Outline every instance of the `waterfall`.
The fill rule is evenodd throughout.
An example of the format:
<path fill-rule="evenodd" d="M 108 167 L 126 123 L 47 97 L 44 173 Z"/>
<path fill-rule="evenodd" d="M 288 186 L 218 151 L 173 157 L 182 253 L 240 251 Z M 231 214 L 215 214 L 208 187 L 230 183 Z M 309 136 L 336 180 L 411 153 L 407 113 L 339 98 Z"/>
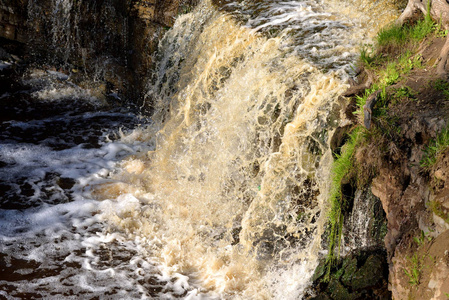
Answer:
<path fill-rule="evenodd" d="M 347 88 L 362 43 L 368 43 L 378 28 L 394 18 L 398 13 L 388 0 L 370 1 L 356 0 L 248 1 L 226 2 L 203 0 L 192 12 L 178 16 L 173 27 L 167 30 L 154 57 L 155 68 L 147 83 L 144 107 L 150 118 L 131 116 L 128 126 L 102 138 L 95 149 L 69 143 L 62 151 L 50 144 L 42 146 L 16 145 L 6 135 L 7 147 L 0 148 L 2 167 L 13 169 L 18 181 L 33 183 L 33 209 L 7 211 L 5 220 L 0 220 L 1 240 L 5 245 L 0 254 L 26 265 L 19 271 L 26 275 L 37 264 L 43 269 L 28 287 L 21 277 L 11 283 L 0 277 L 0 286 L 8 286 L 8 291 L 45 297 L 57 295 L 109 296 L 113 298 L 264 299 L 301 299 L 320 260 L 326 253 L 327 202 L 332 155 L 329 144 L 334 130 L 345 121 L 340 112 L 343 104 L 339 97 Z M 104 73 L 109 52 L 99 51 L 117 43 L 126 48 L 130 31 L 124 18 L 114 23 L 116 1 L 104 1 L 100 10 L 96 1 L 52 0 L 51 9 L 41 7 L 37 0 L 29 0 L 29 15 L 36 19 L 43 11 L 52 11 L 47 24 L 51 25 L 52 45 L 66 64 L 72 51 L 80 52 L 85 65 L 87 56 L 95 56 L 100 63 L 94 67 Z M 97 107 L 79 116 L 68 113 L 62 117 L 35 121 L 32 128 L 45 128 L 68 119 L 84 130 L 97 121 L 84 121 L 97 118 L 125 119 L 123 112 L 98 112 Z M 35 71 L 33 80 L 53 86 L 74 87 L 69 78 L 52 78 L 61 73 Z M 36 203 L 40 191 L 61 184 L 60 194 L 69 193 L 64 202 Z M 83 32 L 79 26 L 85 12 L 99 12 L 101 17 L 94 24 L 92 32 Z M 122 35 L 110 43 L 108 26 L 122 27 Z M 13 121 L 5 125 L 12 133 L 32 125 Z M 21 177 L 22 165 L 34 167 L 31 178 Z M 353 224 L 366 224 L 367 219 L 355 214 Z M 355 230 L 348 238 L 359 244 Z M 100 30 L 98 24 L 107 19 L 110 23 Z M 365 207 L 360 196 L 356 207 Z M 14 244 L 21 244 L 21 251 L 15 251 Z M 52 87 L 52 93 L 57 94 L 61 91 Z M 89 134 L 80 131 L 83 140 Z M 56 144 L 59 137 L 48 139 Z"/>
<path fill-rule="evenodd" d="M 360 37 L 367 34 L 366 30 L 359 29 L 349 17 L 345 19 L 332 10 L 324 11 L 323 3 L 307 2 L 290 2 L 250 3 L 236 10 L 240 15 L 249 14 L 243 27 L 232 15 L 216 11 L 206 0 L 192 13 L 180 16 L 161 42 L 154 76 L 148 85 L 147 104 L 153 111 L 154 150 L 127 159 L 113 177 L 119 183 L 101 186 L 100 198 L 109 199 L 109 190 L 120 186 L 121 191 L 137 199 L 139 209 L 131 209 L 123 216 L 105 215 L 114 228 L 144 238 L 151 254 L 168 274 L 180 273 L 190 277 L 209 293 L 226 297 L 294 299 L 300 297 L 307 286 L 321 252 L 327 216 L 327 193 L 332 159 L 328 144 L 329 139 L 340 118 L 337 97 L 348 87 L 345 83 L 351 71 L 351 65 L 355 60 Z"/>

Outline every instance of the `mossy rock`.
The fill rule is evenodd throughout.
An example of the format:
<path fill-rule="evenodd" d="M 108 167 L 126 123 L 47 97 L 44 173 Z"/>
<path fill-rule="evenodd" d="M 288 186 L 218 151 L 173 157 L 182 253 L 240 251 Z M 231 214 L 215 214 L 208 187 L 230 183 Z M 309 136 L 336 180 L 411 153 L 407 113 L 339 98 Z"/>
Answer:
<path fill-rule="evenodd" d="M 351 286 L 351 282 L 357 270 L 357 260 L 356 258 L 351 256 L 346 259 L 343 263 L 342 269 L 344 269 L 344 273 L 341 279 L 342 283 L 347 286 Z"/>
<path fill-rule="evenodd" d="M 332 299 L 338 300 L 339 299 L 343 299 L 347 300 L 356 299 L 360 296 L 359 295 L 354 293 L 350 293 L 338 280 L 337 278 L 333 277 L 332 277 L 329 283 L 328 290 Z"/>
<path fill-rule="evenodd" d="M 315 296 L 311 298 L 307 298 L 305 299 L 312 300 L 332 300 L 328 295 L 324 294 L 320 294 L 320 295 Z"/>
<path fill-rule="evenodd" d="M 327 267 L 326 260 L 322 259 L 323 260 L 320 260 L 319 264 L 316 268 L 313 276 L 312 277 L 312 281 L 315 282 L 324 275 L 327 269 Z"/>
<path fill-rule="evenodd" d="M 349 286 L 354 290 L 360 290 L 375 286 L 379 284 L 383 277 L 383 260 L 378 255 L 374 254 L 369 256 L 364 265 L 358 270 L 354 274 L 351 281 Z"/>

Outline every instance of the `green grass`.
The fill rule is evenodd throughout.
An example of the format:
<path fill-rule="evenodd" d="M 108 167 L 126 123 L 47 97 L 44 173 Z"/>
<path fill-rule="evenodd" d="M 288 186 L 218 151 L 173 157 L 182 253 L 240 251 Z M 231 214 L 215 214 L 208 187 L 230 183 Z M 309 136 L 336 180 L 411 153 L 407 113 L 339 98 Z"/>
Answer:
<path fill-rule="evenodd" d="M 407 86 L 401 86 L 403 87 L 398 88 L 394 94 L 394 96 L 393 94 L 394 99 L 399 101 L 403 99 L 414 99 L 416 95 L 415 94 L 411 88 Z"/>
<path fill-rule="evenodd" d="M 349 136 L 349 141 L 341 148 L 341 155 L 338 155 L 332 166 L 332 175 L 330 195 L 329 200 L 331 204 L 331 208 L 328 217 L 330 226 L 329 245 L 329 251 L 327 260 L 328 266 L 328 276 L 330 273 L 330 269 L 335 258 L 338 257 L 343 223 L 343 213 L 342 209 L 344 202 L 344 196 L 341 189 L 342 181 L 349 173 L 353 168 L 353 157 L 356 146 L 361 141 L 361 131 L 360 127 L 356 127 Z"/>
<path fill-rule="evenodd" d="M 378 45 L 380 46 L 397 45 L 399 46 L 404 44 L 410 39 L 408 27 L 399 26 L 399 25 L 394 24 L 380 30 L 377 36 L 376 40 Z"/>
<path fill-rule="evenodd" d="M 363 108 L 366 103 L 366 101 L 369 96 L 380 88 L 379 84 L 375 83 L 369 88 L 368 89 L 367 88 L 362 96 L 356 96 L 356 102 L 357 110 L 353 113 L 356 115 L 361 115 L 363 118 Z"/>
<path fill-rule="evenodd" d="M 427 236 L 427 234 L 423 231 L 421 231 L 421 235 L 418 237 L 413 237 L 413 239 L 417 245 L 419 247 L 421 247 L 426 241 L 430 241 L 433 239 L 429 236 Z"/>
<path fill-rule="evenodd" d="M 417 22 L 415 26 L 411 27 L 409 30 L 410 38 L 414 41 L 420 41 L 435 30 L 435 24 L 431 18 L 430 15 L 427 14 L 424 19 Z"/>
<path fill-rule="evenodd" d="M 430 170 L 434 166 L 438 159 L 439 155 L 443 153 L 449 146 L 449 128 L 447 127 L 438 134 L 437 138 L 431 141 L 428 146 L 424 149 L 424 153 L 423 157 L 420 162 L 420 166 L 425 169 Z"/>
<path fill-rule="evenodd" d="M 376 60 L 377 58 L 376 56 L 372 45 L 362 45 L 360 49 L 360 58 L 362 62 L 363 63 L 367 66 L 371 66 Z"/>
<path fill-rule="evenodd" d="M 376 70 L 375 72 L 376 80 L 370 88 L 366 89 L 364 94 L 361 96 L 356 96 L 356 100 L 357 110 L 353 113 L 356 115 L 360 115 L 363 120 L 363 108 L 366 103 L 367 98 L 373 93 L 378 90 L 383 90 L 378 101 L 375 106 L 377 110 L 381 110 L 386 112 L 389 102 L 389 98 L 386 92 L 387 87 L 397 83 L 399 81 L 413 70 L 421 67 L 422 56 L 418 55 L 412 56 L 411 52 L 407 51 L 395 61 L 392 61 L 386 64 L 385 68 Z M 403 96 L 407 95 L 411 95 L 411 90 L 408 88 L 399 89 L 399 91 Z M 448 92 L 449 90 L 449 83 L 448 85 Z"/>
<path fill-rule="evenodd" d="M 432 19 L 430 15 L 430 0 L 427 4 L 427 9 L 428 13 L 424 17 L 424 19 L 418 21 L 412 25 L 406 25 L 402 26 L 394 24 L 390 25 L 379 31 L 377 38 L 377 42 L 378 46 L 383 47 L 392 46 L 399 47 L 404 45 L 410 42 L 415 43 L 420 41 L 428 35 L 434 31 L 438 36 L 445 32 L 441 30 L 441 25 L 435 23 Z"/>
<path fill-rule="evenodd" d="M 421 67 L 421 61 L 422 59 L 420 55 L 412 56 L 411 52 L 408 51 L 401 56 L 395 61 L 388 62 L 385 68 L 378 71 L 380 89 L 396 83 L 404 76 L 410 74 L 411 70 L 416 69 Z"/>
<path fill-rule="evenodd" d="M 419 257 L 417 253 L 416 253 L 410 258 L 408 258 L 409 263 L 411 264 L 409 268 L 404 269 L 405 274 L 407 275 L 409 279 L 409 283 L 413 286 L 415 286 L 419 285 L 422 271 L 423 267 L 423 259 Z"/>
<path fill-rule="evenodd" d="M 448 32 L 448 30 L 443 29 L 441 22 L 439 22 L 434 25 L 435 34 L 438 38 L 439 37 L 443 38 L 447 36 Z"/>

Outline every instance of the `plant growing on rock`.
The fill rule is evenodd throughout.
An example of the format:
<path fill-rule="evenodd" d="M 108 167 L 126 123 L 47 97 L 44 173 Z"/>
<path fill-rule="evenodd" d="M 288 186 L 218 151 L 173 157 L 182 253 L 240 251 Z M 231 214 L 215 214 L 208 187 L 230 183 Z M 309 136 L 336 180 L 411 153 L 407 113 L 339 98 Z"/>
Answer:
<path fill-rule="evenodd" d="M 421 167 L 427 170 L 429 170 L 434 166 L 438 159 L 439 155 L 443 153 L 449 146 L 449 127 L 447 127 L 438 134 L 437 138 L 431 141 L 428 146 L 424 149 L 424 153 L 423 157 L 420 162 Z"/>
<path fill-rule="evenodd" d="M 414 237 L 413 239 L 417 245 L 419 247 L 423 245 L 426 240 L 429 241 L 433 240 L 432 239 L 429 235 L 428 237 L 427 234 L 423 231 L 421 231 L 421 235 L 418 237 Z"/>
<path fill-rule="evenodd" d="M 413 286 L 415 286 L 419 285 L 422 271 L 423 267 L 423 260 L 416 252 L 412 257 L 408 257 L 408 260 L 411 265 L 408 269 L 404 269 L 405 274 L 407 275 L 409 279 L 409 283 Z"/>
<path fill-rule="evenodd" d="M 356 127 L 349 136 L 349 141 L 342 147 L 340 156 L 338 155 L 332 166 L 332 176 L 330 196 L 329 198 L 331 206 L 329 214 L 330 233 L 329 236 L 329 251 L 327 260 L 328 268 L 328 276 L 333 262 L 338 255 L 340 246 L 341 237 L 343 222 L 343 208 L 345 199 L 342 190 L 342 182 L 351 170 L 353 167 L 353 157 L 356 146 L 361 141 L 361 133 L 360 128 Z"/>
<path fill-rule="evenodd" d="M 401 15 L 398 19 L 395 24 L 398 26 L 402 26 L 414 18 L 414 15 L 420 11 L 425 17 L 425 22 L 430 22 L 432 19 L 440 21 L 439 31 L 449 29 L 449 4 L 444 0 L 428 0 L 427 2 L 420 0 L 409 0 L 407 6 Z M 444 45 L 439 55 L 439 62 L 437 66 L 437 73 L 442 76 L 447 74 L 448 61 L 449 55 L 449 39 L 446 35 L 446 40 Z M 418 32 L 415 36 L 419 36 Z M 432 26 L 434 29 L 435 27 L 433 24 Z M 427 24 L 425 27 L 428 28 Z"/>
<path fill-rule="evenodd" d="M 449 224 L 449 214 L 443 207 L 440 202 L 435 201 L 431 201 L 429 204 L 429 206 L 433 213 L 444 220 L 445 222 Z"/>

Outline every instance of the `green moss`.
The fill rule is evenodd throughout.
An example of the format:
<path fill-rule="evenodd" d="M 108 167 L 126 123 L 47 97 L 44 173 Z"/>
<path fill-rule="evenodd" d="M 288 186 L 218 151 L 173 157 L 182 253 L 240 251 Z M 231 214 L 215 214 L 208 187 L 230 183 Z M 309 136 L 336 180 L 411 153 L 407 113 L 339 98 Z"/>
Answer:
<path fill-rule="evenodd" d="M 433 213 L 444 220 L 445 222 L 449 224 L 449 213 L 445 212 L 443 207 L 440 202 L 435 201 L 431 201 L 429 204 L 429 206 Z"/>
<path fill-rule="evenodd" d="M 353 168 L 353 157 L 356 146 L 361 141 L 361 127 L 356 127 L 349 136 L 349 141 L 341 148 L 341 155 L 338 155 L 332 166 L 332 173 L 331 188 L 329 200 L 331 205 L 329 216 L 330 231 L 329 238 L 329 252 L 327 260 L 328 268 L 328 274 L 330 274 L 330 269 L 334 260 L 338 257 L 343 223 L 343 213 L 342 208 L 345 200 L 342 191 L 342 182 L 351 171 Z"/>

